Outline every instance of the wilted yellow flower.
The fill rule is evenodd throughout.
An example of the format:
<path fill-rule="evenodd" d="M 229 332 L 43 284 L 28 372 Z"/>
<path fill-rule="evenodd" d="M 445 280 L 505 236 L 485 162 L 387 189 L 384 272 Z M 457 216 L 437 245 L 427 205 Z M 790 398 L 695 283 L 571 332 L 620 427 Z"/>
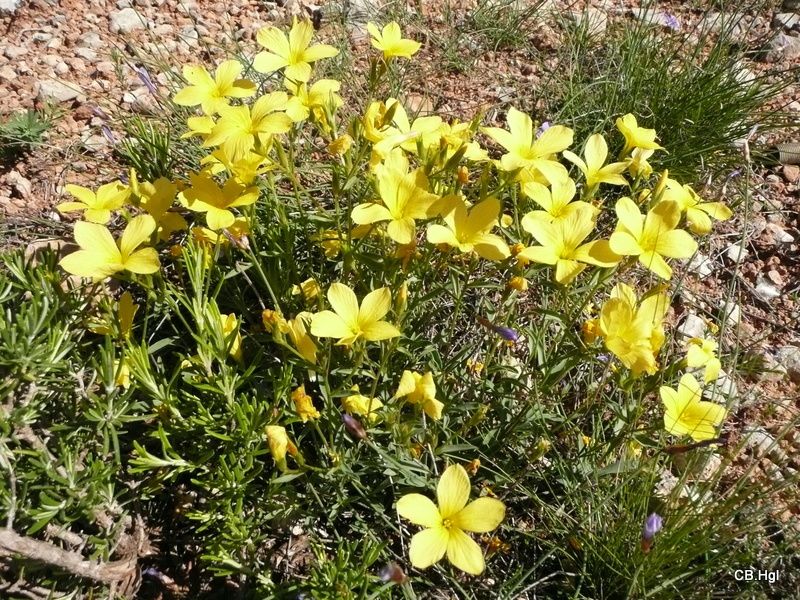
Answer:
<path fill-rule="evenodd" d="M 382 407 L 383 403 L 378 398 L 370 398 L 359 393 L 355 393 L 341 400 L 344 409 L 347 413 L 365 416 L 370 423 L 375 422 L 379 417 L 376 411 Z"/>
<path fill-rule="evenodd" d="M 229 355 L 239 362 L 242 358 L 242 337 L 239 328 L 239 323 L 236 314 L 220 314 L 220 323 L 222 327 L 222 332 L 229 350 Z"/>
<path fill-rule="evenodd" d="M 716 381 L 719 375 L 721 368 L 721 363 L 719 359 L 716 355 L 716 351 L 718 346 L 716 341 L 709 339 L 693 338 L 688 341 L 686 359 L 688 367 L 693 368 L 704 367 L 704 379 L 705 383 Z"/>
<path fill-rule="evenodd" d="M 426 414 L 436 421 L 441 418 L 443 403 L 436 399 L 436 389 L 431 372 L 427 372 L 423 375 L 412 371 L 405 370 L 402 375 L 397 391 L 393 398 L 405 398 L 409 403 L 421 405 Z"/>
<path fill-rule="evenodd" d="M 305 391 L 304 385 L 301 385 L 292 392 L 291 398 L 295 406 L 295 411 L 304 423 L 310 420 L 317 419 L 321 416 L 318 410 L 314 407 L 312 399 Z"/>
<path fill-rule="evenodd" d="M 371 22 L 367 24 L 367 29 L 371 36 L 371 42 L 372 46 L 381 51 L 385 59 L 397 57 L 411 58 L 421 47 L 420 43 L 410 39 L 404 39 L 399 24 L 393 21 L 386 25 L 379 31 L 376 25 Z"/>
<path fill-rule="evenodd" d="M 262 322 L 267 332 L 272 333 L 276 330 L 280 332 L 286 332 L 288 327 L 286 321 L 281 314 L 271 309 L 266 309 L 262 311 Z"/>
<path fill-rule="evenodd" d="M 291 291 L 292 295 L 298 295 L 302 294 L 306 302 L 309 302 L 319 295 L 321 291 L 319 284 L 314 278 L 309 278 L 298 285 L 296 284 L 292 286 Z"/>
<path fill-rule="evenodd" d="M 292 443 L 288 436 L 285 428 L 280 426 L 270 425 L 265 428 L 269 449 L 272 456 L 280 470 L 283 471 L 287 470 L 286 457 L 287 453 L 292 456 L 296 456 L 298 453 L 296 446 Z"/>
<path fill-rule="evenodd" d="M 511 289 L 521 292 L 527 291 L 529 287 L 528 281 L 524 277 L 520 276 L 514 276 L 509 280 L 508 285 Z"/>
<path fill-rule="evenodd" d="M 301 312 L 295 318 L 285 322 L 285 329 L 289 336 L 291 342 L 302 356 L 310 363 L 316 364 L 316 359 L 317 347 L 308 333 L 308 325 L 313 315 L 308 312 Z"/>
<path fill-rule="evenodd" d="M 123 360 L 114 360 L 113 367 L 115 375 L 115 385 L 119 386 L 126 390 L 131 386 L 130 376 L 131 372 L 126 360 L 122 359 Z"/>
<path fill-rule="evenodd" d="M 328 146 L 327 149 L 330 154 L 334 156 L 343 156 L 353 146 L 353 140 L 351 136 L 347 134 L 344 134 L 334 139 Z"/>

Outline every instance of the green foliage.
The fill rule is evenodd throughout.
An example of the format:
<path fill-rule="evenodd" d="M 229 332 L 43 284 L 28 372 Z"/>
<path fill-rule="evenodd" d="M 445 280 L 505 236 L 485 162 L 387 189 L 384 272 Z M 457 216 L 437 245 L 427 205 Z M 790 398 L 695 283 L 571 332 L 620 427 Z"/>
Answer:
<path fill-rule="evenodd" d="M 579 138 L 596 131 L 610 131 L 615 118 L 629 112 L 641 116 L 641 124 L 658 130 L 661 144 L 670 150 L 663 162 L 671 171 L 691 178 L 704 169 L 715 171 L 731 168 L 741 154 L 735 143 L 749 136 L 755 126 L 761 133 L 789 122 L 771 102 L 797 77 L 798 68 L 778 66 L 757 75 L 745 69 L 741 61 L 748 53 L 739 45 L 747 14 L 762 11 L 764 2 L 757 0 L 721 23 L 716 31 L 703 19 L 698 26 L 669 31 L 641 20 L 612 23 L 601 39 L 594 33 L 587 19 L 580 20 L 577 25 L 564 21 L 565 40 L 557 66 L 540 88 L 547 118 L 574 127 Z M 656 2 L 644 7 L 657 12 Z"/>
<path fill-rule="evenodd" d="M 172 149 L 173 140 L 169 128 L 159 121 L 147 120 L 137 116 L 125 121 L 125 135 L 115 150 L 123 164 L 132 168 L 146 180 L 154 180 L 160 177 L 171 178 L 175 161 Z"/>
<path fill-rule="evenodd" d="M 475 9 L 470 13 L 468 28 L 483 38 L 488 47 L 493 51 L 522 48 L 528 43 L 530 30 L 535 26 L 536 17 L 541 15 L 541 9 L 545 4 L 544 0 L 520 3 L 516 0 L 479 0 Z"/>
<path fill-rule="evenodd" d="M 9 163 L 15 161 L 21 156 L 29 152 L 36 146 L 42 143 L 44 136 L 51 127 L 56 116 L 52 110 L 38 110 L 28 109 L 27 111 L 15 113 L 0 122 L 0 163 Z"/>

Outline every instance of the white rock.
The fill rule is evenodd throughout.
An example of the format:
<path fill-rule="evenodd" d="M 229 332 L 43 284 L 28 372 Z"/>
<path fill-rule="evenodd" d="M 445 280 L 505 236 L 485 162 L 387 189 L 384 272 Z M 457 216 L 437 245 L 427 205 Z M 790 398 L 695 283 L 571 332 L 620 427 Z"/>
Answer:
<path fill-rule="evenodd" d="M 732 301 L 725 301 L 722 305 L 721 309 L 722 317 L 730 327 L 737 326 L 741 319 L 741 310 L 738 304 Z"/>
<path fill-rule="evenodd" d="M 97 52 L 89 47 L 77 47 L 74 51 L 75 55 L 86 60 L 87 61 L 92 62 L 96 60 L 97 56 Z"/>
<path fill-rule="evenodd" d="M 132 8 L 129 7 L 112 13 L 109 18 L 110 21 L 109 28 L 112 33 L 117 33 L 126 34 L 136 30 L 145 29 L 147 25 L 145 20 Z"/>
<path fill-rule="evenodd" d="M 5 47 L 3 54 L 10 60 L 15 60 L 23 56 L 28 52 L 27 48 L 19 46 L 9 45 Z"/>
<path fill-rule="evenodd" d="M 727 248 L 725 252 L 727 258 L 733 262 L 742 262 L 748 257 L 750 253 L 747 248 L 740 244 L 733 244 Z"/>
<path fill-rule="evenodd" d="M 781 294 L 781 290 L 775 285 L 769 281 L 761 277 L 759 277 L 755 288 L 756 294 L 766 301 L 779 297 Z"/>
<path fill-rule="evenodd" d="M 675 30 L 680 29 L 680 24 L 677 18 L 669 13 L 662 11 L 658 11 L 651 8 L 639 8 L 637 9 L 632 9 L 633 16 L 639 20 L 651 25 L 661 26 L 667 28 Z"/>
<path fill-rule="evenodd" d="M 19 6 L 21 0 L 0 0 L 0 15 L 12 15 L 16 10 Z"/>
<path fill-rule="evenodd" d="M 766 57 L 768 61 L 774 62 L 791 61 L 800 57 L 800 38 L 795 36 L 790 36 L 780 31 L 768 44 Z"/>
<path fill-rule="evenodd" d="M 775 357 L 776 361 L 785 368 L 790 379 L 796 383 L 800 383 L 800 347 L 794 346 L 785 346 L 777 350 Z"/>
<path fill-rule="evenodd" d="M 800 14 L 788 12 L 784 12 L 782 13 L 777 13 L 774 17 L 772 23 L 773 27 L 778 28 L 783 28 L 789 30 L 800 26 Z"/>
<path fill-rule="evenodd" d="M 41 101 L 53 100 L 59 102 L 68 102 L 84 96 L 81 89 L 77 84 L 68 83 L 55 79 L 52 80 L 46 80 L 39 82 L 38 86 L 37 98 Z"/>
<path fill-rule="evenodd" d="M 763 429 L 759 428 L 750 428 L 743 430 L 744 442 L 747 447 L 752 449 L 756 457 L 768 456 L 777 462 L 785 462 L 787 458 L 785 453 L 779 446 L 777 441 L 773 436 Z"/>
<path fill-rule="evenodd" d="M 66 75 L 70 70 L 69 66 L 65 63 L 65 62 L 61 61 L 54 68 L 56 73 L 60 75 Z"/>
<path fill-rule="evenodd" d="M 604 35 L 607 29 L 608 23 L 608 17 L 605 11 L 591 7 L 581 12 L 572 12 L 571 17 L 577 23 L 579 27 L 586 27 L 590 37 L 600 37 Z"/>
<path fill-rule="evenodd" d="M 97 32 L 89 32 L 82 35 L 80 40 L 77 45 L 80 47 L 90 48 L 96 50 L 102 47 L 103 43 L 102 39 Z"/>
<path fill-rule="evenodd" d="M 694 313 L 688 313 L 681 324 L 677 329 L 678 333 L 688 338 L 701 338 L 705 335 L 707 327 L 705 321 Z"/>
<path fill-rule="evenodd" d="M 5 182 L 14 189 L 21 198 L 26 199 L 30 197 L 32 193 L 32 185 L 31 181 L 23 176 L 17 170 L 12 170 L 6 175 Z"/>
<path fill-rule="evenodd" d="M 699 252 L 697 252 L 692 258 L 687 265 L 688 271 L 701 277 L 707 277 L 713 273 L 714 263 L 709 258 L 709 257 Z"/>
<path fill-rule="evenodd" d="M 710 386 L 705 387 L 702 394 L 705 399 L 723 404 L 730 404 L 733 411 L 738 404 L 738 388 L 736 384 L 730 376 L 725 371 L 721 369 L 716 381 Z"/>
<path fill-rule="evenodd" d="M 766 229 L 771 233 L 772 237 L 776 243 L 791 243 L 794 241 L 794 237 L 792 235 L 785 231 L 785 229 L 776 223 L 767 223 Z"/>

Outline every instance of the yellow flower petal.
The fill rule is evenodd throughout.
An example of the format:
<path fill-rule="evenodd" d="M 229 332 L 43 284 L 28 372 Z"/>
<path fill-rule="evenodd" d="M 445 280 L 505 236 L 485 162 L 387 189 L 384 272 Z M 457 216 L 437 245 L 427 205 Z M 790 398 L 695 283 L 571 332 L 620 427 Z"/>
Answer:
<path fill-rule="evenodd" d="M 468 531 L 478 533 L 483 533 L 491 531 L 497 528 L 505 517 L 505 505 L 500 501 L 493 498 L 484 497 L 477 499 L 470 503 L 450 519 L 456 527 Z"/>
<path fill-rule="evenodd" d="M 446 551 L 448 560 L 456 567 L 465 572 L 472 575 L 479 575 L 485 570 L 485 564 L 482 551 L 478 544 L 465 533 L 459 529 L 453 528 L 449 532 L 449 538 Z"/>
<path fill-rule="evenodd" d="M 428 497 L 417 493 L 403 495 L 398 501 L 396 507 L 399 515 L 417 525 L 428 528 L 433 528 L 441 526 L 442 519 L 436 506 Z"/>
<path fill-rule="evenodd" d="M 452 465 L 443 472 L 437 487 L 437 497 L 441 516 L 445 519 L 450 518 L 461 510 L 466 504 L 469 498 L 470 486 L 469 478 L 463 467 L 459 465 Z"/>
<path fill-rule="evenodd" d="M 445 554 L 448 548 L 448 544 L 450 536 L 447 530 L 441 526 L 436 528 L 424 529 L 413 536 L 410 543 L 409 552 L 409 557 L 413 566 L 419 569 L 424 569 L 438 562 Z"/>

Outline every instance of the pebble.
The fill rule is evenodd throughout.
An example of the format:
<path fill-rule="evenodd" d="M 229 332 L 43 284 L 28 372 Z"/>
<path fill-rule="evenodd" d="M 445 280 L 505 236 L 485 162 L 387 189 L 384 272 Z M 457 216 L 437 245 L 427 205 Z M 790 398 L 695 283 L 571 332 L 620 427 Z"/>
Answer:
<path fill-rule="evenodd" d="M 697 252 L 692 258 L 687 265 L 688 271 L 700 277 L 706 277 L 712 274 L 714 269 L 714 264 L 709 258 L 709 257 L 699 252 Z"/>
<path fill-rule="evenodd" d="M 15 60 L 28 53 L 28 49 L 20 46 L 9 45 L 5 49 L 3 53 L 7 58 L 11 60 Z"/>
<path fill-rule="evenodd" d="M 800 179 L 800 165 L 784 165 L 782 169 L 784 177 L 789 183 L 797 183 Z"/>
<path fill-rule="evenodd" d="M 590 7 L 581 12 L 574 12 L 570 13 L 571 19 L 580 26 L 585 26 L 590 37 L 602 37 L 606 32 L 608 25 L 608 17 L 604 10 Z"/>
<path fill-rule="evenodd" d="M 741 319 L 741 310 L 738 304 L 732 301 L 724 301 L 721 307 L 721 314 L 728 326 L 734 326 L 738 325 Z"/>
<path fill-rule="evenodd" d="M 766 60 L 772 62 L 776 62 L 791 61 L 800 58 L 800 37 L 787 35 L 781 31 L 770 40 L 767 47 Z"/>
<path fill-rule="evenodd" d="M 762 428 L 746 428 L 743 432 L 745 446 L 752 449 L 757 458 L 768 456 L 778 463 L 782 463 L 786 462 L 788 458 L 785 453 L 779 446 L 777 440 L 770 434 Z"/>
<path fill-rule="evenodd" d="M 726 257 L 733 262 L 740 262 L 744 261 L 748 257 L 750 253 L 747 248 L 740 244 L 733 244 L 725 250 Z"/>
<path fill-rule="evenodd" d="M 794 241 L 794 237 L 792 235 L 785 231 L 785 229 L 779 225 L 775 223 L 768 223 L 766 228 L 770 233 L 774 241 L 779 244 L 787 243 L 791 243 Z"/>
<path fill-rule="evenodd" d="M 98 33 L 94 32 L 89 32 L 82 35 L 80 40 L 78 43 L 78 47 L 90 48 L 96 50 L 102 47 L 103 43 L 102 39 Z"/>
<path fill-rule="evenodd" d="M 800 347 L 794 346 L 785 346 L 778 349 L 775 354 L 775 358 L 776 362 L 785 368 L 790 379 L 796 383 L 800 383 Z"/>
<path fill-rule="evenodd" d="M 16 10 L 19 6 L 21 0 L 0 0 L 0 15 L 13 15 Z"/>
<path fill-rule="evenodd" d="M 75 83 L 68 83 L 56 79 L 40 81 L 38 85 L 37 99 L 41 101 L 46 101 L 51 100 L 59 102 L 68 102 L 77 99 L 83 95 L 81 90 Z"/>
<path fill-rule="evenodd" d="M 773 17 L 772 26 L 776 28 L 782 28 L 789 30 L 800 26 L 800 14 L 788 12 L 781 12 L 783 13 L 778 13 Z"/>
<path fill-rule="evenodd" d="M 756 294 L 764 300 L 767 301 L 780 297 L 781 293 L 780 289 L 765 279 L 759 277 L 755 289 Z"/>
<path fill-rule="evenodd" d="M 764 352 L 761 354 L 762 364 L 758 374 L 759 381 L 781 381 L 789 376 L 786 368 L 776 360 L 774 356 L 769 352 Z"/>
<path fill-rule="evenodd" d="M 69 66 L 65 63 L 65 62 L 61 61 L 54 67 L 56 73 L 59 75 L 66 75 L 70 70 Z"/>
<path fill-rule="evenodd" d="M 97 57 L 97 52 L 89 47 L 77 47 L 74 51 L 75 55 L 86 60 L 90 62 L 94 62 Z"/>
<path fill-rule="evenodd" d="M 145 29 L 147 26 L 146 22 L 140 14 L 132 8 L 128 7 L 115 12 L 111 13 L 109 20 L 109 28 L 112 33 L 126 34 L 136 30 Z"/>
<path fill-rule="evenodd" d="M 677 329 L 678 333 L 688 338 L 703 338 L 707 329 L 706 321 L 694 313 L 688 313 L 681 324 Z"/>
<path fill-rule="evenodd" d="M 19 197 L 26 199 L 30 197 L 32 193 L 32 185 L 31 181 L 23 176 L 17 170 L 12 170 L 6 175 L 5 182 L 9 185 L 16 191 Z"/>
<path fill-rule="evenodd" d="M 730 376 L 725 371 L 721 369 L 717 378 L 713 385 L 705 388 L 702 393 L 703 397 L 709 400 L 725 404 L 730 404 L 731 410 L 735 410 L 738 405 L 738 388 L 736 384 Z"/>

